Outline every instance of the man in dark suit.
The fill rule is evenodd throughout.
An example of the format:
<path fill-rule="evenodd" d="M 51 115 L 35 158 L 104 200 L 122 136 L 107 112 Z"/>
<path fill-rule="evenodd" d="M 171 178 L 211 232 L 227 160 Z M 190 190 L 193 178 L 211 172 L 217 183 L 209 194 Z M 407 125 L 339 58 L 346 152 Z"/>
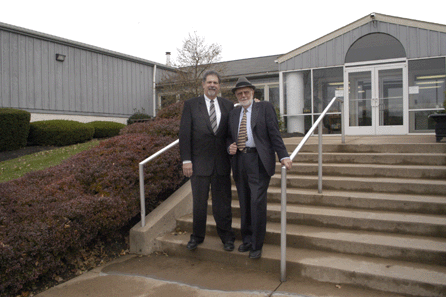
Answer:
<path fill-rule="evenodd" d="M 241 218 L 241 231 L 243 243 L 238 247 L 240 252 L 250 251 L 249 258 L 256 259 L 261 257 L 266 230 L 267 212 L 267 191 L 271 177 L 275 173 L 276 152 L 283 166 L 289 169 L 293 166 L 280 134 L 277 118 L 273 105 L 268 102 L 257 102 L 253 101 L 255 88 L 246 78 L 242 77 L 237 81 L 236 86 L 232 90 L 242 107 L 231 111 L 229 117 L 229 130 L 228 147 L 229 153 L 233 156 L 232 161 L 233 177 L 236 184 L 240 204 Z"/>
<path fill-rule="evenodd" d="M 193 250 L 204 241 L 206 229 L 208 190 L 211 187 L 213 216 L 216 222 L 218 234 L 224 245 L 224 250 L 233 251 L 235 238 L 232 226 L 232 217 L 231 202 L 232 198 L 230 174 L 231 166 L 226 144 L 229 112 L 233 109 L 234 105 L 231 101 L 216 95 L 219 93 L 221 80 L 219 74 L 214 71 L 209 71 L 204 74 L 202 84 L 205 95 L 187 100 L 184 105 L 180 126 L 179 138 L 180 148 L 180 154 L 183 161 L 183 172 L 186 177 L 190 177 L 193 197 L 193 232 L 187 245 L 188 250 Z"/>

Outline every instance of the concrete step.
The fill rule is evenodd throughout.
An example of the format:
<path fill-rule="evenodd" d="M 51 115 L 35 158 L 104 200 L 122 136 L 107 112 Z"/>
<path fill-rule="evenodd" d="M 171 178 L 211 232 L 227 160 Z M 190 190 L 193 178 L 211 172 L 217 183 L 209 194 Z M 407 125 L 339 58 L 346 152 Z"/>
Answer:
<path fill-rule="evenodd" d="M 404 213 L 388 211 L 357 209 L 324 206 L 304 205 L 292 204 L 287 206 L 287 223 L 320 227 L 339 228 L 353 230 L 380 232 L 385 232 L 395 234 L 403 234 L 438 237 L 446 237 L 446 216 L 440 215 L 409 213 Z M 281 203 L 268 203 L 267 210 L 268 222 L 280 222 L 281 210 Z M 239 201 L 233 199 L 232 206 L 233 218 L 240 217 Z M 212 207 L 208 206 L 208 214 L 212 213 Z"/>
<path fill-rule="evenodd" d="M 358 192 L 397 193 L 420 195 L 435 195 L 444 196 L 446 193 L 446 180 L 436 180 L 420 179 L 404 178 L 364 177 L 349 177 L 327 176 L 323 176 L 323 190 L 353 191 Z M 295 188 L 318 189 L 318 176 L 299 175 L 293 174 L 287 174 L 287 188 Z M 271 179 L 270 186 L 276 187 L 280 187 L 281 183 L 281 174 L 275 174 Z"/>
<path fill-rule="evenodd" d="M 417 153 L 426 154 L 426 153 L 433 154 L 442 154 L 446 153 L 446 145 L 443 143 L 380 143 L 358 144 L 345 144 L 339 143 L 325 143 L 323 140 L 323 147 L 322 151 L 325 153 L 331 152 L 346 153 L 393 153 L 397 154 L 400 153 L 408 153 L 413 154 Z M 318 152 L 318 143 L 307 143 L 301 148 L 301 152 Z M 289 152 L 293 152 L 299 144 L 299 142 L 287 140 L 284 140 L 286 147 Z"/>
<path fill-rule="evenodd" d="M 446 153 L 434 153 L 430 154 L 426 153 L 358 153 L 353 154 L 349 153 L 327 152 L 323 154 L 323 163 L 343 163 L 366 164 L 376 164 L 399 165 L 411 165 L 434 166 L 442 166 L 446 165 Z M 293 161 L 297 163 L 303 162 L 304 163 L 318 163 L 318 153 L 314 152 L 302 152 L 297 154 Z"/>
<path fill-rule="evenodd" d="M 446 296 L 446 268 L 434 265 L 368 257 L 330 252 L 295 248 L 289 247 L 286 253 L 287 262 L 286 267 L 287 275 L 310 278 L 319 281 L 342 285 L 343 284 L 350 284 L 383 291 L 418 296 Z M 246 267 L 253 269 L 271 272 L 280 273 L 280 247 L 276 245 L 265 244 L 261 258 L 256 260 L 249 259 L 247 253 L 227 252 L 223 250 L 223 246 L 219 238 L 212 236 L 207 236 L 204 242 L 194 251 L 187 251 L 186 246 L 189 239 L 189 233 L 170 233 L 158 238 L 163 251 L 170 255 L 189 257 L 201 260 L 225 263 L 235 266 Z"/>
<path fill-rule="evenodd" d="M 440 196 L 431 196 L 393 193 L 389 194 L 385 193 L 370 193 L 364 192 L 342 191 L 325 190 L 321 193 L 316 189 L 287 188 L 287 205 L 294 204 L 339 207 L 358 209 L 380 210 L 385 211 L 404 212 L 443 215 L 446 213 L 446 200 L 444 195 Z M 268 202 L 280 203 L 281 197 L 281 188 L 270 186 L 268 190 Z M 233 185 L 233 197 L 237 200 L 237 194 L 236 187 Z"/>
<path fill-rule="evenodd" d="M 288 224 L 286 229 L 287 235 L 287 247 L 312 249 L 316 250 L 377 257 L 389 259 L 399 260 L 446 266 L 446 239 L 442 238 L 434 238 L 422 236 L 413 236 L 375 232 L 348 230 L 292 224 Z M 265 243 L 280 246 L 280 236 L 281 226 L 279 222 L 268 222 Z M 182 217 L 178 221 L 178 227 L 182 230 L 192 233 L 192 215 Z M 208 215 L 207 235 L 217 236 L 216 224 L 211 215 Z M 236 217 L 233 220 L 233 228 L 236 234 L 240 234 L 240 218 Z"/>
<path fill-rule="evenodd" d="M 324 176 L 343 176 L 366 177 L 389 177 L 393 178 L 434 179 L 446 180 L 446 166 L 432 166 L 410 165 L 357 164 L 324 163 L 323 162 L 322 171 Z M 317 175 L 318 173 L 318 163 L 311 163 L 295 162 L 294 166 L 289 172 L 290 174 Z M 276 163 L 276 173 L 280 174 L 281 168 L 281 163 Z"/>

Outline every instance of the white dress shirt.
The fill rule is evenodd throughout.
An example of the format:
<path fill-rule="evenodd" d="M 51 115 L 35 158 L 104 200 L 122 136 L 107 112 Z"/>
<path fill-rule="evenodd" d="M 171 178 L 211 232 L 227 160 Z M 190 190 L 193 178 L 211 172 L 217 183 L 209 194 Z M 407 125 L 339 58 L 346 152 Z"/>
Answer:
<path fill-rule="evenodd" d="M 217 96 L 214 100 L 215 111 L 216 115 L 217 123 L 217 129 L 218 129 L 221 117 L 221 113 L 217 98 Z M 204 95 L 207 108 L 208 112 L 209 116 L 210 114 L 210 102 L 211 100 L 205 95 Z"/>

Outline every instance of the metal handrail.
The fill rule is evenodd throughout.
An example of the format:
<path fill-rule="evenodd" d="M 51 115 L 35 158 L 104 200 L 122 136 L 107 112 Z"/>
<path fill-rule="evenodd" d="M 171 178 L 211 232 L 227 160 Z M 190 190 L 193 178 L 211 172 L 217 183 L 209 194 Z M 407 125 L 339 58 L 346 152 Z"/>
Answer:
<path fill-rule="evenodd" d="M 327 106 L 293 152 L 290 157 L 292 161 L 307 141 L 317 127 L 318 127 L 318 192 L 322 193 L 322 121 L 325 116 L 335 101 L 341 102 L 341 121 L 342 143 L 345 143 L 344 121 L 343 108 L 343 99 L 334 97 Z M 287 178 L 286 167 L 282 165 L 281 170 L 281 262 L 281 281 L 285 282 L 286 280 L 286 207 L 287 199 L 286 194 Z"/>
<path fill-rule="evenodd" d="M 155 153 L 141 162 L 139 164 L 139 175 L 140 191 L 141 213 L 141 227 L 145 227 L 145 218 L 146 214 L 145 203 L 145 198 L 144 179 L 144 175 L 143 166 L 163 153 L 173 147 L 179 143 L 179 139 L 177 139 L 177 140 Z"/>

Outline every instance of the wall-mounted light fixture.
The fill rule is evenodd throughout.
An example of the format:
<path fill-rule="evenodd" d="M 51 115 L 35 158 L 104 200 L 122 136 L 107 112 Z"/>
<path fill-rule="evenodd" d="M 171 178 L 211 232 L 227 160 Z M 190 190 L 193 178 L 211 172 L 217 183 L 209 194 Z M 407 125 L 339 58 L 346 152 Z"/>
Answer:
<path fill-rule="evenodd" d="M 65 60 L 66 55 L 60 54 L 56 54 L 56 60 L 62 62 Z"/>

